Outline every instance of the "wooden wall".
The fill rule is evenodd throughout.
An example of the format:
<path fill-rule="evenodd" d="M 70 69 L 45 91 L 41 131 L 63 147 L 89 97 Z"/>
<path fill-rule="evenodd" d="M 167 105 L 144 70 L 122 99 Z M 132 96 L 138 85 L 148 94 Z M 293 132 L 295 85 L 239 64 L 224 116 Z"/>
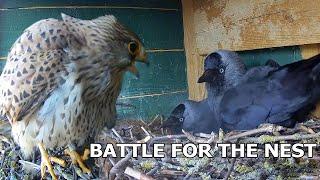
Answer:
<path fill-rule="evenodd" d="M 315 43 L 320 43 L 320 0 L 266 0 L 262 1 L 254 0 L 182 0 L 185 34 L 185 47 L 187 59 L 187 64 L 189 95 L 190 99 L 194 99 L 199 100 L 204 98 L 206 93 L 203 85 L 195 83 L 203 70 L 203 59 L 205 55 L 219 49 L 228 49 L 238 51 L 249 66 L 261 65 L 269 58 L 279 60 L 280 64 L 284 64 L 314 55 L 319 53 L 319 46 Z"/>
<path fill-rule="evenodd" d="M 181 3 L 177 0 L 150 0 L 146 1 L 142 0 L 92 0 L 94 1 L 80 0 L 76 1 L 72 0 L 32 0 L 26 1 L 8 0 L 4 2 L 0 0 L 0 69 L 5 63 L 5 58 L 10 47 L 23 30 L 38 20 L 45 18 L 56 18 L 61 19 L 60 14 L 62 12 L 79 18 L 90 19 L 107 14 L 113 14 L 123 23 L 127 25 L 141 37 L 147 49 L 149 59 L 151 63 L 149 68 L 143 65 L 138 65 L 141 75 L 140 79 L 136 79 L 131 75 L 127 73 L 119 101 L 118 111 L 120 118 L 137 118 L 148 119 L 157 114 L 163 114 L 167 115 L 177 103 L 187 98 L 187 93 L 186 64 L 183 43 L 183 29 Z"/>

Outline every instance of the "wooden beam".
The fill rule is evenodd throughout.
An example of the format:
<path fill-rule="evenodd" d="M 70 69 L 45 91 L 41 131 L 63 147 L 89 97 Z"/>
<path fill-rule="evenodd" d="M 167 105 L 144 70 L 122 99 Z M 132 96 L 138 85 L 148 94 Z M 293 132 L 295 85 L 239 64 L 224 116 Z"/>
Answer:
<path fill-rule="evenodd" d="M 242 50 L 246 50 L 275 47 L 320 43 L 320 0 L 267 0 L 262 1 L 254 0 L 240 0 L 236 1 L 232 0 L 194 0 L 193 5 L 194 9 L 193 16 L 195 22 L 194 27 L 196 38 L 195 42 L 200 54 L 207 54 L 218 49 Z"/>
<path fill-rule="evenodd" d="M 183 13 L 184 35 L 184 43 L 186 55 L 187 63 L 187 71 L 188 85 L 189 99 L 196 100 L 200 100 L 204 98 L 206 93 L 205 88 L 203 84 L 199 84 L 197 83 L 197 79 L 201 74 L 203 70 L 203 59 L 200 55 L 198 51 L 196 46 L 195 29 L 194 29 L 196 24 L 194 20 L 194 17 L 193 0 L 184 0 L 182 1 Z"/>
<path fill-rule="evenodd" d="M 304 45 L 300 46 L 301 54 L 303 59 L 307 59 L 320 53 L 320 44 L 307 44 L 309 45 Z"/>

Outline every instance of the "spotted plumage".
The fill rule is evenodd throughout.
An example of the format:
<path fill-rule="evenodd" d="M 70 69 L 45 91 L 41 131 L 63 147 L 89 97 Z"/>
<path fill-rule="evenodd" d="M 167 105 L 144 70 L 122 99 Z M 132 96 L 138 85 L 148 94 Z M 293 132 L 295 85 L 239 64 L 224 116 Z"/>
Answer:
<path fill-rule="evenodd" d="M 80 146 L 89 138 L 93 136 L 105 126 L 112 127 L 115 123 L 116 108 L 115 103 L 120 92 L 123 75 L 126 70 L 136 73 L 134 63 L 138 58 L 145 59 L 145 51 L 139 38 L 116 20 L 113 16 L 104 16 L 91 20 L 81 20 L 62 14 L 62 20 L 48 19 L 38 21 L 26 29 L 13 45 L 9 53 L 4 70 L 0 77 L 0 116 L 9 120 L 12 126 L 12 134 L 15 140 L 20 146 L 25 156 L 30 156 L 37 143 L 41 142 L 48 147 L 58 147 L 73 143 Z M 138 48 L 129 47 L 133 42 Z"/>

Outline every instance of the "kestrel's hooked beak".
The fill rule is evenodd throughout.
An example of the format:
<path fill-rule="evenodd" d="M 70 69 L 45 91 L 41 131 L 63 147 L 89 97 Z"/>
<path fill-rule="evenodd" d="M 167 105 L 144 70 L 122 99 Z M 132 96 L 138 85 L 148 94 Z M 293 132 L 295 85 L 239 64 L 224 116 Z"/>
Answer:
<path fill-rule="evenodd" d="M 135 58 L 131 65 L 131 66 L 128 67 L 128 71 L 129 71 L 133 74 L 138 78 L 140 77 L 139 71 L 138 70 L 136 66 L 135 67 L 135 62 L 141 62 L 146 64 L 149 65 L 149 61 L 147 60 L 147 56 L 145 48 L 142 45 L 140 49 L 137 53 L 136 52 Z"/>

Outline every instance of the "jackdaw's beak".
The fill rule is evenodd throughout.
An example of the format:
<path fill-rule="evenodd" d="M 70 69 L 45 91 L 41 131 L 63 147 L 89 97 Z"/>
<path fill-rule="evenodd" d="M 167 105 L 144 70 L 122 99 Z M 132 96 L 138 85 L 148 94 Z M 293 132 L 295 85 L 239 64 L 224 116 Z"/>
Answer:
<path fill-rule="evenodd" d="M 179 119 L 178 121 L 176 117 L 174 117 L 170 116 L 167 120 L 163 122 L 163 124 L 159 127 L 163 128 L 167 128 L 172 129 L 176 127 L 179 127 L 180 125 Z"/>
<path fill-rule="evenodd" d="M 199 83 L 207 82 L 210 83 L 214 82 L 217 77 L 219 73 L 219 70 L 217 69 L 207 69 L 198 80 L 198 84 Z"/>

